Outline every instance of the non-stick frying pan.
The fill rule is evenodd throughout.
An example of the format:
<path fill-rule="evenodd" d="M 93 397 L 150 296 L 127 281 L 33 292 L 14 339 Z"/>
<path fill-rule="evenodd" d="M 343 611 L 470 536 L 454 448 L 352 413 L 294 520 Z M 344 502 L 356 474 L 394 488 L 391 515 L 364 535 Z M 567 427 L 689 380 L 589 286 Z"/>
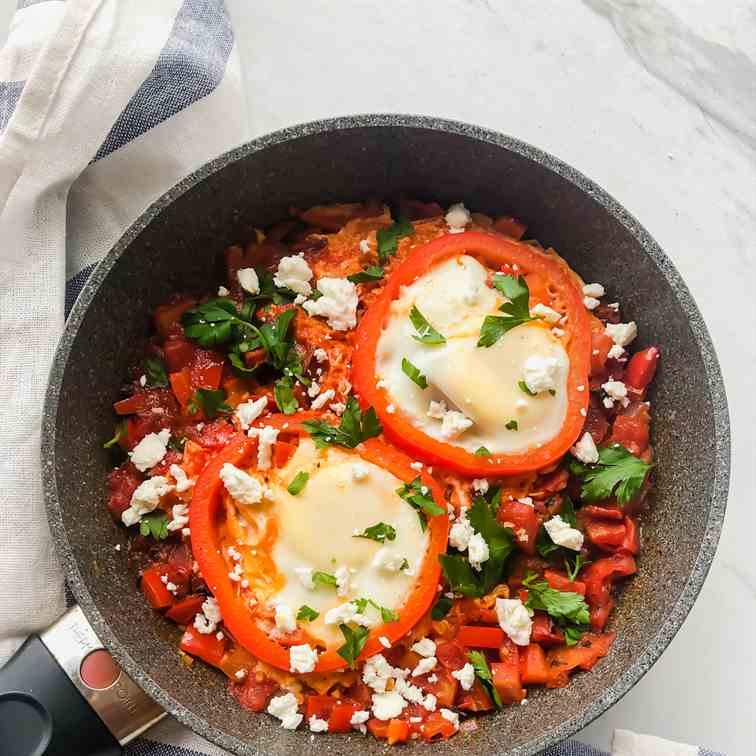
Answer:
<path fill-rule="evenodd" d="M 644 547 L 638 575 L 629 582 L 611 622 L 618 635 L 610 653 L 591 673 L 577 675 L 566 690 L 530 692 L 528 706 L 515 706 L 478 720 L 478 728 L 440 744 L 407 746 L 443 754 L 533 754 L 580 729 L 621 697 L 656 661 L 690 610 L 712 561 L 725 509 L 729 466 L 729 429 L 724 387 L 709 336 L 690 294 L 667 257 L 640 224 L 603 191 L 568 165 L 518 140 L 472 126 L 431 118 L 404 116 L 365 116 L 310 123 L 257 139 L 203 167 L 162 197 L 138 219 L 94 272 L 69 319 L 51 374 L 43 431 L 44 482 L 52 531 L 73 593 L 96 635 L 127 674 L 167 711 L 198 732 L 235 753 L 384 753 L 383 744 L 360 735 L 319 736 L 282 730 L 270 716 L 247 713 L 231 698 L 221 675 L 197 662 L 190 670 L 178 662 L 176 628 L 147 607 L 126 564 L 126 533 L 112 521 L 104 506 L 108 454 L 100 446 L 112 431 L 111 407 L 138 344 L 147 335 L 152 308 L 176 291 L 203 291 L 221 281 L 221 252 L 227 244 L 249 238 L 253 226 L 263 226 L 286 216 L 289 207 L 372 198 L 394 200 L 402 194 L 449 203 L 462 200 L 475 211 L 512 214 L 527 222 L 529 235 L 555 247 L 586 280 L 601 281 L 639 327 L 641 342 L 660 344 L 663 358 L 652 396 L 657 487 L 652 507 L 643 522 Z M 105 753 L 117 742 L 85 743 L 82 727 L 66 732 L 60 716 L 82 702 L 74 685 L 47 711 L 13 698 L 16 711 L 33 709 L 52 733 L 48 753 Z M 116 707 L 141 728 L 156 712 L 138 713 L 124 674 L 117 684 L 89 698 Z M 32 687 L 30 666 L 16 660 L 15 693 L 33 696 L 52 676 L 37 674 Z M 44 646 L 35 649 L 34 670 L 41 670 Z M 70 679 L 78 685 L 76 664 L 69 659 Z M 94 647 L 81 639 L 77 653 Z M 0 683 L 8 691 L 7 671 Z"/>

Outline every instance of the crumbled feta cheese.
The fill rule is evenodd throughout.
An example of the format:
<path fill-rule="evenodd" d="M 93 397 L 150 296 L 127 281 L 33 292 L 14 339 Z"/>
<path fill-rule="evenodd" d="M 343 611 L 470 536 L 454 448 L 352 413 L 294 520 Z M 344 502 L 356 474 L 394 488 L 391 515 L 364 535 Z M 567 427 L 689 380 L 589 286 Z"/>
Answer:
<path fill-rule="evenodd" d="M 429 638 L 423 638 L 412 645 L 411 650 L 423 657 L 429 658 L 430 657 L 434 657 L 436 653 L 436 645 L 434 641 Z"/>
<path fill-rule="evenodd" d="M 530 641 L 532 625 L 532 620 L 528 611 L 522 601 L 518 599 L 496 599 L 495 609 L 500 627 L 516 645 L 527 646 Z"/>
<path fill-rule="evenodd" d="M 283 257 L 278 264 L 277 270 L 274 276 L 274 284 L 279 287 L 287 288 L 299 295 L 308 296 L 312 293 L 312 288 L 309 282 L 313 278 L 313 273 L 303 256 L 293 256 Z"/>
<path fill-rule="evenodd" d="M 355 603 L 347 602 L 331 609 L 326 612 L 324 619 L 325 625 L 336 625 L 354 623 L 368 628 L 372 623 L 366 616 L 358 612 L 358 609 Z"/>
<path fill-rule="evenodd" d="M 284 633 L 290 633 L 295 631 L 297 626 L 293 610 L 287 605 L 283 603 L 278 603 L 275 607 L 275 625 L 277 630 Z"/>
<path fill-rule="evenodd" d="M 487 479 L 476 479 L 478 478 L 472 480 L 472 486 L 475 492 L 484 495 L 488 492 L 489 488 L 489 483 Z"/>
<path fill-rule="evenodd" d="M 361 710 L 354 712 L 350 720 L 350 724 L 355 727 L 362 725 L 370 719 L 370 712 L 366 710 Z"/>
<path fill-rule="evenodd" d="M 432 712 L 436 710 L 437 704 L 437 700 L 436 696 L 432 694 L 428 694 L 422 702 L 422 706 L 427 710 Z"/>
<path fill-rule="evenodd" d="M 541 318 L 552 324 L 557 323 L 561 317 L 560 313 L 548 306 L 538 302 L 530 311 L 531 316 Z"/>
<path fill-rule="evenodd" d="M 556 515 L 544 523 L 545 528 L 552 541 L 556 544 L 575 551 L 579 551 L 582 548 L 584 539 L 582 532 L 572 527 L 562 519 L 561 515 Z"/>
<path fill-rule="evenodd" d="M 220 473 L 220 477 L 227 491 L 234 499 L 242 504 L 249 505 L 259 503 L 263 497 L 263 488 L 258 479 L 229 463 L 225 463 L 222 467 Z"/>
<path fill-rule="evenodd" d="M 359 244 L 360 253 L 367 254 L 370 252 L 370 244 L 368 239 L 362 239 Z"/>
<path fill-rule="evenodd" d="M 585 296 L 590 297 L 600 298 L 604 296 L 605 292 L 603 285 L 596 283 L 589 283 L 591 284 L 586 284 L 582 287 L 582 291 Z"/>
<path fill-rule="evenodd" d="M 422 471 L 423 465 L 421 462 L 417 461 L 410 463 L 410 466 L 413 470 L 418 471 Z"/>
<path fill-rule="evenodd" d="M 394 414 L 395 412 L 395 406 L 392 402 L 386 406 L 386 412 L 389 414 Z"/>
<path fill-rule="evenodd" d="M 241 429 L 247 431 L 251 425 L 262 413 L 266 407 L 268 402 L 268 397 L 265 395 L 255 400 L 249 400 L 237 405 L 235 414 L 240 424 Z"/>
<path fill-rule="evenodd" d="M 308 721 L 310 731 L 315 733 L 326 732 L 328 731 L 328 721 L 319 718 L 315 715 L 312 715 Z"/>
<path fill-rule="evenodd" d="M 334 574 L 337 584 L 337 595 L 342 596 L 346 595 L 349 591 L 350 577 L 349 569 L 345 566 L 341 566 L 335 570 Z"/>
<path fill-rule="evenodd" d="M 252 268 L 244 268 L 237 271 L 237 279 L 242 289 L 253 295 L 258 294 L 260 290 L 259 281 L 256 271 Z"/>
<path fill-rule="evenodd" d="M 450 230 L 464 229 L 471 221 L 471 215 L 470 213 L 463 203 L 457 203 L 450 206 L 444 218 Z"/>
<path fill-rule="evenodd" d="M 467 691 L 471 689 L 475 680 L 475 672 L 472 664 L 466 663 L 462 668 L 451 672 L 452 676 L 458 680 L 463 690 Z"/>
<path fill-rule="evenodd" d="M 360 462 L 352 465 L 352 478 L 356 481 L 361 481 L 367 478 L 369 474 L 369 469 L 367 465 Z"/>
<path fill-rule="evenodd" d="M 314 359 L 319 363 L 323 363 L 328 359 L 328 355 L 325 349 L 321 348 L 314 349 L 313 355 Z"/>
<path fill-rule="evenodd" d="M 449 537 L 449 544 L 459 551 L 463 551 L 467 550 L 469 542 L 474 534 L 474 530 L 466 516 L 466 508 L 463 507 L 458 517 L 450 528 Z"/>
<path fill-rule="evenodd" d="M 618 345 L 614 344 L 610 349 L 607 356 L 611 359 L 621 359 L 625 353 L 625 349 Z"/>
<path fill-rule="evenodd" d="M 114 548 L 116 552 L 120 552 L 121 550 L 121 544 L 115 544 Z"/>
<path fill-rule="evenodd" d="M 201 611 L 195 616 L 193 626 L 202 634 L 208 635 L 216 632 L 217 624 L 221 622 L 222 618 L 218 604 L 214 597 L 208 597 L 203 603 L 201 607 Z"/>
<path fill-rule="evenodd" d="M 473 425 L 473 421 L 460 412 L 453 410 L 449 410 L 443 416 L 440 434 L 443 438 L 448 440 L 456 438 L 463 433 Z"/>
<path fill-rule="evenodd" d="M 308 673 L 313 671 L 317 663 L 318 653 L 308 644 L 295 645 L 290 647 L 290 671 L 296 673 Z"/>
<path fill-rule="evenodd" d="M 387 661 L 383 655 L 378 654 L 367 659 L 363 668 L 363 682 L 374 691 L 379 692 L 385 691 L 389 679 L 404 679 L 409 672 L 392 667 Z"/>
<path fill-rule="evenodd" d="M 172 491 L 173 487 L 164 476 L 154 476 L 141 483 L 132 494 L 129 507 L 122 514 L 122 522 L 128 527 L 138 522 L 141 516 L 155 510 L 160 502 L 161 497 Z"/>
<path fill-rule="evenodd" d="M 481 571 L 483 563 L 489 559 L 489 549 L 488 545 L 483 537 L 480 533 L 474 533 L 468 543 L 468 560 L 470 564 L 476 571 Z"/>
<path fill-rule="evenodd" d="M 422 658 L 411 673 L 414 678 L 428 673 L 434 669 L 437 664 L 437 660 L 435 656 Z"/>
<path fill-rule="evenodd" d="M 428 409 L 426 413 L 428 417 L 442 420 L 447 412 L 447 405 L 443 400 L 439 401 L 435 401 L 431 400 L 429 403 Z"/>
<path fill-rule="evenodd" d="M 293 570 L 297 577 L 305 588 L 312 590 L 315 588 L 313 580 L 313 568 L 305 567 L 298 567 Z"/>
<path fill-rule="evenodd" d="M 371 563 L 373 568 L 390 572 L 399 572 L 405 560 L 404 556 L 391 552 L 388 548 L 384 546 L 377 551 Z"/>
<path fill-rule="evenodd" d="M 559 338 L 563 337 L 565 335 L 565 331 L 564 330 L 560 328 L 555 327 L 551 329 L 551 333 L 552 333 L 554 337 Z"/>
<path fill-rule="evenodd" d="M 594 464 L 599 461 L 599 456 L 597 448 L 593 439 L 589 432 L 585 432 L 583 435 L 571 450 L 572 454 L 580 461 L 586 464 Z"/>
<path fill-rule="evenodd" d="M 453 724 L 455 730 L 459 730 L 459 714 L 449 709 L 443 708 L 440 711 L 441 716 L 446 719 Z"/>
<path fill-rule="evenodd" d="M 307 390 L 307 393 L 310 398 L 316 398 L 320 392 L 321 387 L 316 381 L 312 381 L 310 385 Z"/>
<path fill-rule="evenodd" d="M 194 485 L 194 481 L 188 478 L 185 471 L 178 464 L 172 464 L 169 469 L 169 471 L 174 478 L 175 482 L 175 488 L 176 492 L 181 493 L 186 491 Z"/>
<path fill-rule="evenodd" d="M 160 463 L 163 459 L 167 450 L 167 444 L 170 438 L 171 434 L 169 429 L 164 429 L 157 433 L 150 433 L 144 436 L 129 454 L 131 461 L 139 471 L 144 472 Z"/>
<path fill-rule="evenodd" d="M 140 376 L 139 380 L 139 384 L 141 387 L 145 387 L 147 383 L 147 378 L 144 374 Z"/>
<path fill-rule="evenodd" d="M 248 436 L 258 438 L 258 469 L 263 470 L 271 468 L 272 450 L 279 434 L 279 430 L 270 426 L 264 426 L 260 428 L 250 428 L 248 432 Z"/>
<path fill-rule="evenodd" d="M 632 322 L 615 324 L 607 323 L 605 327 L 606 334 L 610 336 L 615 344 L 622 347 L 626 347 L 637 337 L 637 327 L 635 321 L 630 321 Z"/>
<path fill-rule="evenodd" d="M 395 691 L 372 694 L 372 708 L 374 717 L 382 721 L 386 721 L 398 717 L 406 706 L 407 702 Z"/>
<path fill-rule="evenodd" d="M 224 639 L 224 634 L 222 631 L 218 631 L 215 636 L 218 641 L 220 641 Z M 169 586 L 174 585 L 174 591 L 176 587 L 173 583 L 169 583 L 167 587 L 169 589 L 167 590 L 172 590 Z"/>
<path fill-rule="evenodd" d="M 596 309 L 600 305 L 600 301 L 593 297 L 589 297 L 587 296 L 583 298 L 583 303 L 586 308 L 591 311 Z"/>
<path fill-rule="evenodd" d="M 217 295 L 220 297 L 225 297 L 229 296 L 230 292 L 229 289 L 222 285 L 218 287 Z"/>
<path fill-rule="evenodd" d="M 430 683 L 434 683 L 438 681 L 438 677 L 435 673 L 433 674 L 432 674 L 427 677 L 427 681 Z"/>
<path fill-rule="evenodd" d="M 189 521 L 188 512 L 188 506 L 184 504 L 177 504 L 172 507 L 172 519 L 167 525 L 167 529 L 172 532 L 183 529 L 187 526 Z"/>
<path fill-rule="evenodd" d="M 407 682 L 403 679 L 397 679 L 395 685 L 394 690 L 402 696 L 406 700 L 412 703 L 422 703 L 424 696 L 422 689 L 414 685 Z"/>
<path fill-rule="evenodd" d="M 298 706 L 296 697 L 290 692 L 280 696 L 276 696 L 271 699 L 267 708 L 267 712 L 281 721 L 282 728 L 292 730 L 296 729 L 303 719 L 303 715 L 298 712 Z"/>
<path fill-rule="evenodd" d="M 391 643 L 389 639 L 385 636 L 379 636 L 379 641 L 382 646 L 387 649 L 391 649 Z"/>
<path fill-rule="evenodd" d="M 335 391 L 332 389 L 328 389 L 317 396 L 311 403 L 311 409 L 318 410 L 325 406 L 335 395 Z"/>
<path fill-rule="evenodd" d="M 612 409 L 614 406 L 614 400 L 609 397 L 604 397 L 603 402 L 604 407 L 607 409 Z"/>
<path fill-rule="evenodd" d="M 322 296 L 316 300 L 309 300 L 303 304 L 304 309 L 312 316 L 322 316 L 327 318 L 329 326 L 335 330 L 344 331 L 354 328 L 356 324 L 356 312 L 358 301 L 355 284 L 345 279 L 324 277 L 317 282 L 317 289 L 321 292 Z"/>
<path fill-rule="evenodd" d="M 557 359 L 551 356 L 532 355 L 525 360 L 523 367 L 523 379 L 528 389 L 533 393 L 538 393 L 556 389 L 556 379 L 559 368 L 559 363 Z"/>
<path fill-rule="evenodd" d="M 602 388 L 607 395 L 614 400 L 621 400 L 627 397 L 627 387 L 623 382 L 612 380 L 602 384 Z"/>
<path fill-rule="evenodd" d="M 237 670 L 234 674 L 235 678 L 239 680 L 243 680 L 246 676 L 248 672 L 244 669 L 239 669 L 241 670 Z"/>
<path fill-rule="evenodd" d="M 518 499 L 519 502 L 527 505 L 533 507 L 534 503 L 532 497 L 529 497 L 525 496 L 527 497 L 522 497 Z"/>
<path fill-rule="evenodd" d="M 336 402 L 329 405 L 329 409 L 335 414 L 339 416 L 343 415 L 346 408 L 345 404 L 341 402 Z"/>

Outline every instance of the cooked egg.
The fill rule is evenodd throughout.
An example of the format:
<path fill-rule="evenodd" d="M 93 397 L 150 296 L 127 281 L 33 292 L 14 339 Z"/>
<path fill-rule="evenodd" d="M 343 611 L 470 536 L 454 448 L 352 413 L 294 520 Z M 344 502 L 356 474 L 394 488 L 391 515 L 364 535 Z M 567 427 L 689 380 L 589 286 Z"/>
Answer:
<path fill-rule="evenodd" d="M 431 437 L 474 452 L 482 446 L 495 454 L 519 453 L 548 442 L 558 434 L 566 416 L 569 358 L 560 340 L 553 334 L 545 321 L 538 319 L 512 329 L 490 347 L 477 347 L 482 322 L 487 315 L 501 315 L 497 308 L 506 300 L 486 283 L 489 271 L 470 255 L 461 255 L 441 263 L 410 285 L 402 288 L 399 296 L 392 304 L 389 317 L 378 343 L 375 375 L 388 394 L 388 400 L 418 428 Z M 446 343 L 439 345 L 422 344 L 413 337 L 417 333 L 408 316 L 415 305 L 429 323 L 446 338 Z M 423 390 L 402 371 L 402 359 L 407 359 L 425 376 L 428 386 Z M 523 390 L 522 384 L 533 387 L 535 396 Z"/>
<path fill-rule="evenodd" d="M 398 611 L 415 583 L 425 556 L 429 540 L 414 509 L 396 494 L 403 481 L 377 465 L 334 447 L 319 450 L 309 438 L 302 438 L 296 451 L 284 468 L 268 471 L 263 484 L 267 487 L 265 515 L 275 521 L 275 535 L 268 553 L 278 575 L 275 592 L 266 597 L 267 605 L 285 604 L 295 613 L 304 605 L 321 614 L 316 620 L 303 624 L 309 634 L 330 645 L 344 641 L 337 624 L 325 624 L 326 612 L 354 599 L 366 598 L 387 609 Z M 380 523 L 394 527 L 396 538 L 382 543 L 354 535 Z M 291 495 L 286 488 L 300 471 L 308 472 L 310 478 L 299 494 Z M 310 582 L 315 570 L 338 578 L 339 588 Z M 260 507 L 238 507 L 240 519 L 260 517 Z M 373 606 L 364 613 L 372 624 L 381 624 L 380 613 Z"/>

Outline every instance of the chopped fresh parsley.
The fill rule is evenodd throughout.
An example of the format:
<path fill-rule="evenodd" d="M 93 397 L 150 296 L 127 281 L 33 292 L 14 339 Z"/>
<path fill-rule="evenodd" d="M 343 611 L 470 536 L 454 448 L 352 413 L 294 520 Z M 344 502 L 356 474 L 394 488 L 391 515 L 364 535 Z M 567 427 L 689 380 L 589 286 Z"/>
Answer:
<path fill-rule="evenodd" d="M 408 359 L 402 357 L 401 367 L 403 372 L 418 386 L 422 389 L 426 389 L 429 386 L 426 378 L 417 367 L 412 364 Z"/>
<path fill-rule="evenodd" d="M 517 431 L 518 429 L 518 421 L 516 420 L 511 420 L 506 423 L 505 428 L 508 430 L 513 431 Z"/>
<path fill-rule="evenodd" d="M 515 546 L 515 538 L 511 528 L 503 527 L 496 518 L 495 510 L 501 497 L 498 489 L 493 494 L 490 501 L 482 496 L 477 496 L 467 515 L 470 522 L 475 531 L 481 534 L 489 548 L 489 559 L 483 563 L 480 573 L 473 569 L 466 557 L 460 554 L 445 554 L 439 556 L 444 575 L 452 591 L 473 597 L 481 597 L 491 592 L 502 580 L 505 565 Z"/>
<path fill-rule="evenodd" d="M 503 303 L 498 309 L 507 316 L 486 316 L 482 325 L 477 346 L 482 347 L 490 347 L 501 337 L 509 331 L 516 327 L 532 320 L 529 310 L 529 289 L 523 276 L 516 278 L 510 275 L 496 274 L 493 280 L 494 287 L 510 301 Z"/>
<path fill-rule="evenodd" d="M 337 589 L 337 581 L 334 575 L 321 571 L 314 571 L 312 574 L 312 580 L 315 585 Z"/>
<path fill-rule="evenodd" d="M 286 375 L 276 381 L 274 387 L 274 398 L 277 406 L 284 414 L 289 415 L 294 414 L 299 408 L 299 404 L 294 394 L 294 380 L 290 375 Z"/>
<path fill-rule="evenodd" d="M 361 533 L 355 533 L 354 537 L 364 538 L 376 541 L 382 543 L 387 540 L 394 541 L 396 537 L 396 531 L 393 526 L 383 522 L 380 522 L 375 525 L 368 527 Z"/>
<path fill-rule="evenodd" d="M 303 490 L 309 479 L 309 473 L 300 469 L 297 473 L 287 488 L 287 491 L 294 496 L 299 494 Z"/>
<path fill-rule="evenodd" d="M 383 278 L 385 272 L 383 266 L 370 266 L 359 272 L 348 276 L 347 275 L 347 280 L 353 283 L 368 283 L 377 281 Z"/>
<path fill-rule="evenodd" d="M 404 558 L 400 566 L 399 570 L 402 571 L 409 569 L 409 561 L 405 558 Z"/>
<path fill-rule="evenodd" d="M 484 446 L 480 446 L 474 453 L 474 456 L 482 457 L 487 456 L 491 456 L 491 452 Z"/>
<path fill-rule="evenodd" d="M 388 228 L 382 228 L 377 231 L 376 236 L 378 257 L 381 264 L 386 264 L 391 256 L 397 252 L 399 239 L 414 234 L 414 228 L 411 222 L 405 219 L 400 217 Z"/>
<path fill-rule="evenodd" d="M 383 430 L 373 407 L 368 408 L 363 414 L 355 397 L 349 397 L 338 428 L 319 420 L 310 420 L 303 422 L 303 426 L 310 434 L 317 448 L 323 448 L 332 444 L 343 446 L 347 448 L 354 448 L 367 439 L 378 436 Z"/>
<path fill-rule="evenodd" d="M 144 536 L 151 536 L 156 540 L 164 540 L 168 537 L 169 533 L 167 526 L 168 524 L 168 515 L 163 511 L 156 511 L 142 516 L 140 520 L 140 534 Z"/>
<path fill-rule="evenodd" d="M 397 494 L 417 511 L 422 529 L 425 530 L 427 526 L 427 515 L 434 516 L 443 514 L 444 510 L 436 504 L 432 496 L 428 487 L 423 484 L 419 475 L 410 483 L 405 484 L 397 490 Z"/>
<path fill-rule="evenodd" d="M 371 599 L 361 598 L 353 600 L 351 603 L 355 604 L 358 612 L 362 614 L 364 613 L 368 606 L 371 606 L 380 612 L 383 623 L 395 622 L 399 619 L 398 614 L 394 611 L 380 605 Z"/>
<path fill-rule="evenodd" d="M 584 501 L 593 501 L 606 499 L 616 496 L 618 503 L 623 505 L 631 501 L 639 492 L 652 465 L 643 461 L 618 444 L 609 447 L 599 449 L 599 460 L 597 464 L 586 465 L 574 459 L 570 464 L 570 472 L 582 479 L 581 496 Z"/>
<path fill-rule="evenodd" d="M 185 336 L 205 348 L 213 348 L 237 338 L 246 336 L 253 337 L 256 329 L 250 322 L 254 309 L 250 313 L 249 308 L 244 314 L 248 316 L 245 320 L 237 310 L 236 304 L 233 300 L 226 298 L 215 298 L 185 312 L 182 318 Z"/>
<path fill-rule="evenodd" d="M 418 342 L 428 345 L 438 345 L 446 343 L 445 337 L 436 330 L 427 320 L 422 314 L 417 307 L 413 305 L 409 316 L 411 321 L 417 332 L 413 337 Z"/>
<path fill-rule="evenodd" d="M 212 420 L 219 414 L 227 414 L 231 412 L 231 407 L 225 403 L 225 391 L 222 389 L 206 389 L 200 388 L 195 391 L 194 397 L 189 401 L 187 406 L 189 413 L 193 415 L 202 410 L 203 414 L 208 420 Z"/>
<path fill-rule="evenodd" d="M 107 449 L 113 447 L 126 437 L 128 432 L 128 419 L 124 419 L 116 423 L 115 427 L 114 436 L 109 440 L 103 444 L 103 448 Z"/>
<path fill-rule="evenodd" d="M 567 576 L 570 581 L 575 581 L 579 573 L 583 567 L 591 563 L 590 561 L 584 560 L 582 554 L 578 552 L 575 556 L 574 563 L 570 563 L 569 558 L 565 556 L 564 561 L 565 569 Z"/>
<path fill-rule="evenodd" d="M 353 629 L 347 625 L 342 623 L 339 627 L 345 639 L 345 643 L 336 651 L 348 664 L 352 668 L 363 649 L 369 634 L 369 628 L 358 626 Z"/>
<path fill-rule="evenodd" d="M 296 616 L 296 619 L 300 621 L 310 622 L 313 621 L 319 617 L 319 612 L 306 605 L 300 607 Z"/>
<path fill-rule="evenodd" d="M 589 622 L 589 609 L 583 596 L 575 592 L 569 591 L 559 591 L 550 587 L 546 581 L 541 579 L 535 573 L 528 573 L 523 582 L 523 587 L 528 590 L 528 597 L 524 605 L 529 609 L 545 611 L 555 620 L 558 626 L 564 630 L 570 629 L 570 641 L 565 631 L 565 639 L 568 645 L 574 645 L 580 638 Z"/>
<path fill-rule="evenodd" d="M 287 375 L 296 375 L 299 379 L 302 368 L 301 360 L 294 346 L 293 339 L 289 337 L 290 325 L 296 314 L 296 308 L 291 308 L 279 314 L 272 323 L 264 323 L 257 329 L 261 345 L 265 350 L 267 358 L 274 368 L 282 371 Z"/>
<path fill-rule="evenodd" d="M 167 388 L 169 385 L 169 381 L 163 362 L 157 358 L 153 357 L 149 357 L 144 360 L 145 375 L 147 380 L 147 386 L 154 388 Z"/>
<path fill-rule="evenodd" d="M 474 669 L 477 676 L 493 701 L 497 708 L 502 708 L 503 704 L 497 689 L 494 685 L 490 669 L 486 658 L 483 652 L 479 651 L 468 651 L 468 658 Z"/>
<path fill-rule="evenodd" d="M 438 621 L 444 618 L 452 608 L 453 600 L 445 596 L 441 596 L 434 605 L 431 611 L 431 618 L 436 621 Z"/>
<path fill-rule="evenodd" d="M 522 392 L 529 396 L 537 396 L 536 392 L 531 391 L 527 385 L 524 380 L 520 380 L 517 385 Z"/>

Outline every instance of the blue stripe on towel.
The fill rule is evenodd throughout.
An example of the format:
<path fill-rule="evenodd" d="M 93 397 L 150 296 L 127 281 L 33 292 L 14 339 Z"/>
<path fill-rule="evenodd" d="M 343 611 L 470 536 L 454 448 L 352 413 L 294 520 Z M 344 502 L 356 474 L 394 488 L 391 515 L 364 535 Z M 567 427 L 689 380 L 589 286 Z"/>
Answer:
<path fill-rule="evenodd" d="M 212 92 L 222 80 L 233 43 L 233 31 L 223 0 L 185 0 L 178 13 L 168 39 L 151 73 L 139 88 L 117 120 L 95 156 L 95 161 L 104 157 Z"/>
<path fill-rule="evenodd" d="M 25 81 L 0 81 L 0 133 L 4 130 L 14 111 L 25 85 Z"/>
<path fill-rule="evenodd" d="M 78 296 L 82 290 L 87 280 L 98 263 L 94 263 L 87 266 L 74 276 L 67 280 L 65 294 L 65 317 L 67 319 L 74 304 Z"/>

